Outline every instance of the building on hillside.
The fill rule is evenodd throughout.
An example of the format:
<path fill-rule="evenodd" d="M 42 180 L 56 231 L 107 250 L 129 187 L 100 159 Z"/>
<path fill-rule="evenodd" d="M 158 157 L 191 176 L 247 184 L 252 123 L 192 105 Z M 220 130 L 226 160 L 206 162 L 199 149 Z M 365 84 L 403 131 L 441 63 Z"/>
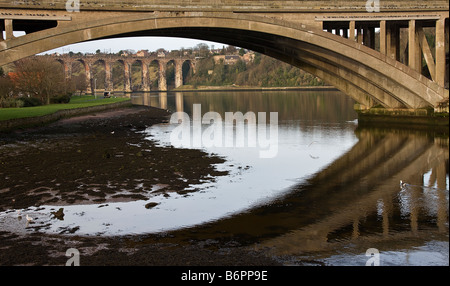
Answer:
<path fill-rule="evenodd" d="M 238 55 L 217 55 L 213 57 L 214 59 L 215 64 L 219 64 L 222 60 L 225 65 L 235 65 L 238 61 L 242 60 L 242 57 Z"/>
<path fill-rule="evenodd" d="M 164 51 L 158 51 L 157 53 L 157 57 L 161 58 L 165 58 L 166 56 L 166 52 Z"/>
<path fill-rule="evenodd" d="M 148 57 L 150 54 L 148 50 L 141 50 L 137 52 L 136 55 L 138 57 Z"/>
<path fill-rule="evenodd" d="M 225 65 L 233 65 L 235 64 L 241 60 L 241 56 L 237 55 L 225 55 L 225 62 L 224 60 Z"/>
<path fill-rule="evenodd" d="M 255 57 L 255 53 L 253 52 L 249 52 L 245 54 L 244 54 L 242 58 L 243 60 L 246 64 L 251 63 L 253 62 Z"/>

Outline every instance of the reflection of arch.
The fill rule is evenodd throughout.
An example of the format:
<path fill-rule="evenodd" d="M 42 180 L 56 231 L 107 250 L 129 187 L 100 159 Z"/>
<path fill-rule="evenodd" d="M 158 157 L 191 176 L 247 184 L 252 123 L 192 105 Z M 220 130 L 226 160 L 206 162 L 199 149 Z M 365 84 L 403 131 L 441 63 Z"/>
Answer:
<path fill-rule="evenodd" d="M 235 239 L 245 228 L 245 239 L 250 245 L 254 243 L 272 249 L 275 254 L 293 255 L 307 251 L 320 251 L 333 248 L 340 249 L 340 243 L 345 243 L 346 239 L 354 239 L 360 236 L 366 241 L 376 242 L 383 241 L 394 241 L 410 234 L 419 239 L 423 237 L 429 238 L 430 233 L 437 235 L 448 232 L 448 199 L 445 195 L 445 181 L 448 174 L 448 162 L 449 158 L 448 141 L 429 138 L 430 134 L 402 132 L 398 130 L 357 130 L 359 141 L 346 153 L 324 169 L 305 181 L 294 187 L 287 193 L 266 205 L 259 207 L 200 226 L 196 226 L 196 232 L 201 236 L 203 232 L 208 233 L 208 238 L 219 240 L 231 237 Z M 421 185 L 425 188 L 437 182 L 436 196 L 431 203 L 439 208 L 431 215 L 437 219 L 435 225 L 428 219 L 424 228 L 416 228 L 421 222 L 420 218 L 430 215 L 423 197 L 427 192 L 414 193 L 414 189 L 407 189 L 404 195 L 418 197 L 408 200 L 410 215 L 399 214 L 399 198 L 401 190 L 398 182 L 402 179 L 412 185 Z M 391 233 L 390 229 L 394 224 L 407 226 L 404 232 Z M 186 229 L 175 231 L 174 236 L 192 235 L 193 240 L 195 235 Z M 423 182 L 423 174 L 432 172 L 429 182 Z M 361 227 L 368 229 L 367 233 L 361 233 Z"/>

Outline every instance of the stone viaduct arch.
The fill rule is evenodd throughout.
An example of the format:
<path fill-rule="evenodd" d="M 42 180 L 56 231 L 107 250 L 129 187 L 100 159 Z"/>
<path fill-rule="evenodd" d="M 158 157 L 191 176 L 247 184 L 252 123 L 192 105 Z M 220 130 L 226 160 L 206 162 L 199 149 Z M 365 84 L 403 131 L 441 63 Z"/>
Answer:
<path fill-rule="evenodd" d="M 448 91 L 445 87 L 445 44 L 448 37 L 448 3 L 444 1 L 433 1 L 433 3 L 418 5 L 416 1 L 384 1 L 379 13 L 368 13 L 365 6 L 367 1 L 352 1 L 348 3 L 320 1 L 279 1 L 280 5 L 251 1 L 220 0 L 214 5 L 204 3 L 206 8 L 190 3 L 183 6 L 164 5 L 160 0 L 145 8 L 140 1 L 131 9 L 128 4 L 121 5 L 111 4 L 109 8 L 107 3 L 86 3 L 81 13 L 67 13 L 61 4 L 55 4 L 50 12 L 40 18 L 7 11 L 2 17 L 4 21 L 5 38 L 0 43 L 0 65 L 48 50 L 70 44 L 98 39 L 132 36 L 171 36 L 203 39 L 235 45 L 257 51 L 292 64 L 321 78 L 353 98 L 365 108 L 381 105 L 386 108 L 402 109 L 435 108 L 442 102 L 448 99 Z M 405 22 L 408 30 L 408 64 L 397 61 L 395 51 L 398 47 L 395 26 Z M 29 17 L 44 19 L 43 23 L 58 23 L 33 32 L 21 37 L 13 37 L 13 20 L 24 26 L 26 30 Z M 423 38 L 421 26 L 430 23 L 436 28 L 436 50 L 434 58 Z M 371 48 L 373 26 L 380 28 L 380 52 Z M 426 59 L 433 78 L 429 79 L 421 74 L 419 62 L 422 56 Z M 347 31 L 346 36 L 333 34 L 323 30 L 336 31 L 342 27 Z"/>
<path fill-rule="evenodd" d="M 92 93 L 94 88 L 94 78 L 92 68 L 95 63 L 101 63 L 105 72 L 105 83 L 104 81 L 105 90 L 114 91 L 113 76 L 113 65 L 118 62 L 123 66 L 124 72 L 124 92 L 133 92 L 133 85 L 131 72 L 133 64 L 139 64 L 141 71 L 141 87 L 140 91 L 151 91 L 151 81 L 149 72 L 149 68 L 152 63 L 156 62 L 158 66 L 158 91 L 168 91 L 166 74 L 166 70 L 168 62 L 173 62 L 175 69 L 175 88 L 179 87 L 183 85 L 183 65 L 188 63 L 192 71 L 195 71 L 195 66 L 196 60 L 191 57 L 181 57 L 173 58 L 169 57 L 159 58 L 155 56 L 145 57 L 141 57 L 131 56 L 127 57 L 108 54 L 103 55 L 81 56 L 72 55 L 74 56 L 65 55 L 59 56 L 47 55 L 39 57 L 50 57 L 61 63 L 64 67 L 65 75 L 66 78 L 71 78 L 72 72 L 72 65 L 76 62 L 80 62 L 83 66 L 86 77 L 87 88 L 86 92 Z"/>

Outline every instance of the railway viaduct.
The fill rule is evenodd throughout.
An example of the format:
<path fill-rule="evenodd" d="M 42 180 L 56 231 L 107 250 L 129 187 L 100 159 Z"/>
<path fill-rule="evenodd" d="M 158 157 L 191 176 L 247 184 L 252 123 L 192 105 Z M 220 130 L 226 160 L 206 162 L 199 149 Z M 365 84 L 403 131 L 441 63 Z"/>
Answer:
<path fill-rule="evenodd" d="M 157 55 L 145 56 L 123 56 L 108 54 L 101 54 L 99 55 L 89 55 L 85 56 L 69 55 L 62 55 L 58 56 L 50 55 L 39 56 L 42 57 L 49 57 L 59 62 L 63 65 L 66 78 L 71 78 L 72 72 L 72 67 L 75 62 L 79 62 L 84 69 L 84 73 L 86 76 L 86 91 L 93 93 L 94 85 L 94 78 L 92 70 L 96 63 L 100 64 L 105 72 L 105 83 L 104 81 L 105 90 L 114 91 L 113 78 L 113 66 L 117 63 L 123 68 L 124 76 L 123 92 L 133 92 L 132 71 L 132 65 L 139 65 L 141 72 L 141 86 L 140 91 L 150 91 L 151 81 L 149 70 L 151 65 L 157 66 L 158 91 L 167 91 L 168 89 L 166 72 L 168 64 L 171 63 L 175 66 L 175 88 L 179 87 L 183 85 L 183 66 L 188 65 L 190 71 L 195 72 L 196 58 L 190 56 L 176 57 L 167 56 L 161 57 Z"/>

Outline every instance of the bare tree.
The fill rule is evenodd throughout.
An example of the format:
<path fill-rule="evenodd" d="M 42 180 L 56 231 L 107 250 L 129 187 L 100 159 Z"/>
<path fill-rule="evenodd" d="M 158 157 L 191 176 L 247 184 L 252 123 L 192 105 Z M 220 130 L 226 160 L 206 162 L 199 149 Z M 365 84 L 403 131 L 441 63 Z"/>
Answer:
<path fill-rule="evenodd" d="M 38 57 L 31 57 L 33 58 L 28 58 L 15 62 L 16 68 L 14 82 L 17 90 L 23 94 L 39 98 L 45 103 L 49 104 L 52 97 L 68 94 L 69 90 L 69 86 L 65 79 L 61 64 L 50 58 Z"/>
<path fill-rule="evenodd" d="M 72 78 L 73 85 L 75 89 L 75 90 L 80 92 L 80 96 L 81 96 L 84 90 L 85 92 L 88 86 L 86 79 L 86 75 L 85 74 L 81 74 Z"/>
<path fill-rule="evenodd" d="M 0 99 L 3 98 L 7 98 L 11 96 L 13 94 L 14 90 L 14 84 L 11 79 L 7 76 L 0 76 Z"/>

